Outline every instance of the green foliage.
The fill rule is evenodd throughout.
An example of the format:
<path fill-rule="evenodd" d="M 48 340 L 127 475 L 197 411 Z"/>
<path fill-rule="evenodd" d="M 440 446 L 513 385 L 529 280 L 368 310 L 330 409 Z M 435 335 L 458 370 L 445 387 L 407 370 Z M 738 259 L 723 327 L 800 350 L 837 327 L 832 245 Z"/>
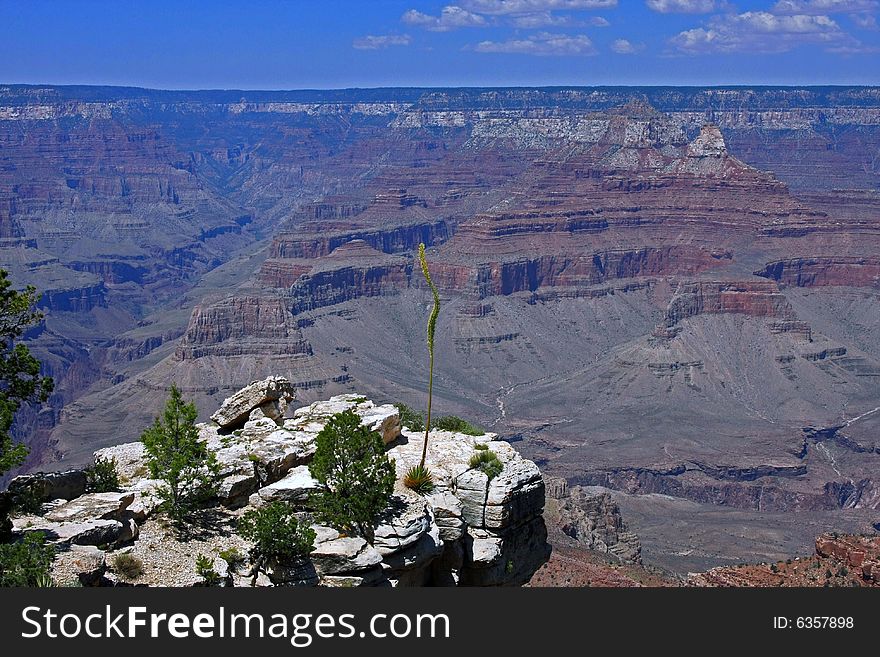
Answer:
<path fill-rule="evenodd" d="M 780 572 L 779 571 L 778 565 L 774 563 L 770 567 L 771 572 L 776 573 Z"/>
<path fill-rule="evenodd" d="M 827 569 L 824 575 L 825 579 L 830 579 L 833 575 L 830 569 Z"/>
<path fill-rule="evenodd" d="M 504 466 L 495 453 L 490 450 L 477 450 L 469 461 L 469 467 L 482 471 L 487 476 L 490 481 L 499 475 L 502 471 Z"/>
<path fill-rule="evenodd" d="M 143 573 L 143 562 L 137 557 L 129 553 L 119 553 L 114 556 L 112 564 L 114 572 L 130 580 L 138 579 Z"/>
<path fill-rule="evenodd" d="M 435 486 L 432 474 L 428 468 L 419 464 L 414 466 L 408 470 L 404 477 L 403 482 L 406 487 L 420 494 L 427 494 L 433 491 Z"/>
<path fill-rule="evenodd" d="M 438 429 L 460 433 L 472 436 L 480 436 L 485 435 L 485 431 L 461 418 L 450 415 L 439 418 L 433 426 Z"/>
<path fill-rule="evenodd" d="M 489 449 L 487 444 L 483 443 L 477 443 L 473 446 L 475 450 L 487 450 Z"/>
<path fill-rule="evenodd" d="M 155 420 L 154 424 L 143 433 L 141 439 L 144 444 L 151 476 L 164 482 L 158 489 L 162 509 L 179 526 L 210 497 L 215 495 L 219 471 L 215 456 L 198 437 L 198 430 L 195 425 L 197 414 L 194 404 L 185 402 L 178 388 L 173 384 L 163 414 Z"/>
<path fill-rule="evenodd" d="M 283 561 L 304 558 L 314 549 L 315 532 L 307 524 L 299 522 L 292 507 L 285 502 L 277 501 L 256 510 L 245 512 L 238 522 L 238 530 L 241 535 L 254 543 L 252 557 L 256 560 L 274 559 Z"/>
<path fill-rule="evenodd" d="M 118 490 L 120 485 L 119 478 L 116 468 L 117 463 L 115 458 L 105 459 L 97 456 L 94 464 L 85 469 L 86 483 L 86 492 L 93 493 L 113 492 Z"/>
<path fill-rule="evenodd" d="M 425 427 L 423 414 L 402 403 L 397 403 L 396 408 L 398 409 L 401 425 L 413 431 L 422 431 Z"/>
<path fill-rule="evenodd" d="M 34 309 L 38 298 L 35 288 L 29 286 L 23 291 L 14 290 L 5 270 L 0 269 L 0 358 L 0 474 L 22 463 L 28 452 L 26 445 L 14 442 L 10 433 L 15 416 L 23 403 L 41 403 L 46 401 L 53 389 L 52 378 L 40 376 L 40 363 L 19 340 L 27 328 L 40 322 L 44 315 Z"/>
<path fill-rule="evenodd" d="M 55 582 L 50 573 L 40 574 L 36 579 L 35 586 L 37 588 L 55 588 L 56 586 Z"/>
<path fill-rule="evenodd" d="M 218 552 L 218 556 L 230 565 L 234 567 L 244 561 L 244 555 L 241 554 L 237 548 L 233 547 L 221 550 Z"/>
<path fill-rule="evenodd" d="M 200 553 L 196 558 L 196 573 L 203 579 L 206 586 L 216 586 L 223 580 L 214 568 L 212 559 Z"/>
<path fill-rule="evenodd" d="M 33 485 L 22 488 L 15 496 L 13 502 L 12 513 L 16 515 L 35 515 L 40 512 L 44 501 L 42 493 Z"/>
<path fill-rule="evenodd" d="M 434 302 L 427 325 L 427 343 L 429 355 L 428 399 L 427 410 L 427 418 L 425 422 L 425 435 L 420 463 L 421 467 L 425 466 L 431 422 L 434 357 L 434 343 L 436 324 L 440 308 L 440 300 L 438 291 L 431 278 L 427 262 L 424 243 L 419 243 L 419 258 L 423 275 L 431 290 Z"/>
<path fill-rule="evenodd" d="M 51 581 L 50 570 L 55 552 L 54 547 L 45 544 L 45 539 L 41 534 L 34 532 L 26 535 L 20 542 L 5 544 L 0 544 L 0 587 L 35 587 L 45 583 L 48 577 Z"/>
<path fill-rule="evenodd" d="M 393 462 L 387 457 L 381 435 L 361 425 L 361 418 L 350 409 L 333 416 L 316 438 L 316 452 L 309 466 L 310 473 L 321 485 L 321 489 L 313 495 L 313 502 L 321 520 L 345 532 L 356 532 L 372 543 L 375 520 L 388 506 L 393 490 L 396 474 Z"/>

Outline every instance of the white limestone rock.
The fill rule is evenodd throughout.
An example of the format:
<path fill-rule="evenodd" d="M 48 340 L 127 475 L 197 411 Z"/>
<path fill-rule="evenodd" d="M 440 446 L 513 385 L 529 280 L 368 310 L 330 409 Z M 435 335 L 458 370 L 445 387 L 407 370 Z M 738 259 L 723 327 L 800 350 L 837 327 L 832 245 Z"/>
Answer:
<path fill-rule="evenodd" d="M 245 423 L 252 410 L 276 401 L 285 406 L 295 398 L 293 387 L 289 380 L 283 377 L 271 376 L 261 381 L 253 382 L 225 400 L 221 406 L 211 417 L 212 421 L 216 423 L 221 429 L 232 429 Z"/>
<path fill-rule="evenodd" d="M 284 422 L 285 429 L 305 431 L 317 435 L 331 417 L 336 414 L 350 409 L 361 416 L 363 425 L 375 431 L 379 432 L 386 445 L 399 437 L 401 432 L 399 413 L 396 407 L 390 404 L 377 406 L 371 401 L 362 396 L 355 394 L 344 394 L 297 409 L 293 418 Z"/>
<path fill-rule="evenodd" d="M 275 501 L 284 501 L 299 506 L 306 505 L 312 493 L 320 489 L 320 484 L 311 476 L 308 466 L 303 465 L 293 468 L 281 479 L 260 489 L 250 497 L 249 502 L 251 506 L 259 507 Z"/>
<path fill-rule="evenodd" d="M 149 477 L 149 473 L 144 446 L 142 442 L 132 442 L 101 449 L 94 452 L 95 459 L 100 458 L 106 460 L 114 459 L 116 463 L 116 470 L 122 483 L 126 484 Z"/>
<path fill-rule="evenodd" d="M 109 492 L 107 493 L 93 493 L 80 496 L 55 508 L 45 515 L 46 520 L 59 523 L 82 522 L 97 519 L 109 519 L 122 520 L 124 512 L 134 500 L 135 494 L 131 492 L 123 492 L 119 493 Z"/>
<path fill-rule="evenodd" d="M 362 538 L 358 537 L 339 537 L 318 543 L 310 554 L 310 558 L 319 574 L 324 575 L 349 574 L 367 570 L 379 565 L 382 561 L 382 555 Z"/>

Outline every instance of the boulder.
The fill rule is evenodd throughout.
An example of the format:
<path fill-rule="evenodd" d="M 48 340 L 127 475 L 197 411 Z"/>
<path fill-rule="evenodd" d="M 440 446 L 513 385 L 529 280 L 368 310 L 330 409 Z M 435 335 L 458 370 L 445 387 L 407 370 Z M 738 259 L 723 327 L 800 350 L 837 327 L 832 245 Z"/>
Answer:
<path fill-rule="evenodd" d="M 156 508 L 161 502 L 157 490 L 161 483 L 159 480 L 144 479 L 137 482 L 128 489 L 135 494 L 132 502 L 126 510 L 138 523 L 142 523 L 154 512 Z"/>
<path fill-rule="evenodd" d="M 47 542 L 54 544 L 60 549 L 74 545 L 89 545 L 98 546 L 119 544 L 132 539 L 133 530 L 131 524 L 109 519 L 94 519 L 89 521 L 56 523 L 49 521 L 34 523 L 29 526 L 16 527 L 21 533 L 26 534 L 36 532 L 43 534 Z"/>
<path fill-rule="evenodd" d="M 232 474 L 222 479 L 217 489 L 217 493 L 221 503 L 228 508 L 238 508 L 244 506 L 247 502 L 252 493 L 256 491 L 259 485 L 258 480 L 255 474 Z"/>
<path fill-rule="evenodd" d="M 378 406 L 364 397 L 356 394 L 345 394 L 330 398 L 329 400 L 316 402 L 308 406 L 295 410 L 293 418 L 284 422 L 285 428 L 305 431 L 316 435 L 326 424 L 330 417 L 346 410 L 351 410 L 361 416 L 363 425 L 380 433 L 385 444 L 392 442 L 401 435 L 401 429 L 398 409 L 390 404 Z"/>
<path fill-rule="evenodd" d="M 417 542 L 422 536 L 430 531 L 433 524 L 433 517 L 424 498 L 409 490 L 404 489 L 392 495 L 389 511 L 384 515 L 375 529 L 373 546 L 384 556 L 397 552 Z"/>
<path fill-rule="evenodd" d="M 61 472 L 37 473 L 17 476 L 8 484 L 8 491 L 14 496 L 27 492 L 37 495 L 42 502 L 61 498 L 67 501 L 84 494 L 86 490 L 86 476 L 84 470 L 74 469 Z"/>
<path fill-rule="evenodd" d="M 283 501 L 292 503 L 298 506 L 303 506 L 307 505 L 310 495 L 315 491 L 319 489 L 320 485 L 310 474 L 308 466 L 303 465 L 293 468 L 281 479 L 258 490 L 249 500 L 249 505 L 257 507 L 276 501 Z"/>
<path fill-rule="evenodd" d="M 118 493 L 110 492 L 108 493 L 94 493 L 83 495 L 59 506 L 44 515 L 47 521 L 63 523 L 84 522 L 95 519 L 105 519 L 122 520 L 126 510 L 134 500 L 136 494 L 132 492 L 124 492 Z"/>
<path fill-rule="evenodd" d="M 462 516 L 463 512 L 462 502 L 454 495 L 446 490 L 426 496 L 427 501 L 433 512 L 434 520 L 439 529 L 440 538 L 445 542 L 455 542 L 463 537 L 466 525 Z"/>
<path fill-rule="evenodd" d="M 149 470 L 147 465 L 144 445 L 140 442 L 132 442 L 97 450 L 94 454 L 95 459 L 101 458 L 105 460 L 116 459 L 116 470 L 122 483 L 128 483 L 149 477 Z"/>
<path fill-rule="evenodd" d="M 266 573 L 274 586 L 287 586 L 306 587 L 317 586 L 319 579 L 313 563 L 306 559 L 286 561 L 270 560 L 266 568 Z"/>
<path fill-rule="evenodd" d="M 314 550 L 310 553 L 310 558 L 317 572 L 322 575 L 352 574 L 372 569 L 380 564 L 383 557 L 361 537 L 337 537 L 332 539 L 317 543 Z"/>
<path fill-rule="evenodd" d="M 281 407 L 286 409 L 286 405 L 295 398 L 293 387 L 289 380 L 283 377 L 271 376 L 261 381 L 253 382 L 224 401 L 220 408 L 211 416 L 211 420 L 215 422 L 222 430 L 232 430 L 243 425 L 248 419 L 250 414 L 254 409 L 266 406 L 272 402 L 277 402 L 278 416 L 284 415 L 280 411 Z"/>

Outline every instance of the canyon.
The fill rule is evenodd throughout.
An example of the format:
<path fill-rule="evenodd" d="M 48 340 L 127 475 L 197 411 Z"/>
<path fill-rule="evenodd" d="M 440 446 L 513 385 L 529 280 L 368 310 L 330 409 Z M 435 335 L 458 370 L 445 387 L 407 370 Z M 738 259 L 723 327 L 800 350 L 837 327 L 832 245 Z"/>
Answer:
<path fill-rule="evenodd" d="M 247 383 L 276 374 L 288 378 L 303 404 L 358 390 L 378 402 L 425 405 L 424 323 L 432 300 L 413 255 L 422 242 L 443 302 L 437 329 L 436 410 L 465 417 L 497 434 L 548 475 L 576 486 L 607 489 L 640 541 L 641 560 L 680 573 L 808 554 L 822 532 L 871 533 L 880 519 L 880 225 L 880 89 L 869 87 L 746 88 L 394 89 L 278 92 L 179 92 L 116 88 L 0 86 L 0 263 L 17 283 L 38 286 L 46 320 L 27 337 L 57 386 L 48 406 L 22 411 L 15 429 L 33 448 L 27 469 L 59 469 L 86 463 L 95 450 L 135 440 L 160 408 L 172 380 L 206 413 Z"/>

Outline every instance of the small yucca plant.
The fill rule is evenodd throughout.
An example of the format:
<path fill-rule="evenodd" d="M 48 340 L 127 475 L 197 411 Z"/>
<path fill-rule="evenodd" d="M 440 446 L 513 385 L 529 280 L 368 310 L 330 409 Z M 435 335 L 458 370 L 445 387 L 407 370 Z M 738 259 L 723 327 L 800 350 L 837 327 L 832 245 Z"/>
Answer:
<path fill-rule="evenodd" d="M 426 494 L 432 492 L 434 488 L 433 476 L 429 469 L 420 464 L 414 466 L 408 470 L 404 477 L 404 485 L 408 488 L 420 494 Z"/>

